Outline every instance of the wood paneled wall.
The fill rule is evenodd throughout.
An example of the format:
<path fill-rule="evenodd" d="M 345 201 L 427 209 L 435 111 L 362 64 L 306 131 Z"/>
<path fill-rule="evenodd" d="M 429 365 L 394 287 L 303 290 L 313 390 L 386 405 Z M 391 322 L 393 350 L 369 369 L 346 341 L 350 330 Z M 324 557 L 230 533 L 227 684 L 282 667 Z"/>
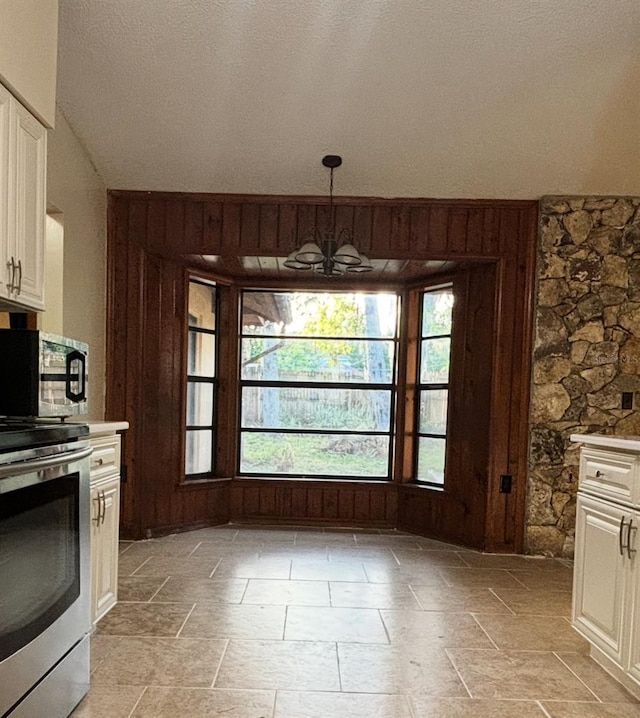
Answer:
<path fill-rule="evenodd" d="M 479 404 L 489 405 L 486 444 L 481 431 L 450 460 L 468 467 L 463 498 L 403 483 L 402 460 L 395 461 L 397 484 L 336 482 L 309 483 L 235 478 L 230 471 L 233 447 L 227 432 L 220 448 L 224 473 L 216 481 L 182 484 L 185 319 L 184 314 L 184 257 L 191 254 L 286 255 L 294 246 L 298 232 L 326 219 L 326 198 L 180 194 L 112 191 L 109 196 L 107 417 L 131 422 L 124 449 L 128 480 L 123 487 L 122 535 L 137 538 L 189 527 L 238 520 L 252 520 L 398 526 L 423 534 L 457 540 L 491 550 L 518 551 L 522 548 L 526 477 L 527 417 L 537 203 L 525 201 L 460 201 L 401 199 L 337 198 L 336 225 L 353 227 L 360 248 L 372 258 L 480 260 L 490 263 L 491 302 L 487 304 L 487 277 L 465 278 L 471 335 L 463 342 L 485 346 L 489 364 L 475 367 L 471 356 L 458 401 L 469 402 L 468 423 Z M 233 376 L 237 368 L 229 348 L 229 366 L 221 367 L 221 394 L 227 393 L 227 407 L 222 416 L 230 432 L 235 430 Z M 500 474 L 514 475 L 512 494 L 499 494 Z M 460 429 L 473 435 L 473 424 Z M 491 332 L 477 332 L 489 322 Z M 307 286 L 303 277 L 297 286 Z"/>
<path fill-rule="evenodd" d="M 413 444 L 410 435 L 399 449 L 406 452 L 404 475 L 399 498 L 399 526 L 406 530 L 421 533 L 428 529 L 431 534 L 453 542 L 484 548 L 485 539 L 487 495 L 489 490 L 488 469 L 491 441 L 490 430 L 491 383 L 494 349 L 495 263 L 487 263 L 456 273 L 453 278 L 454 306 L 449 391 L 448 434 L 446 460 L 446 491 L 439 492 L 409 483 Z M 415 408 L 411 387 L 419 370 L 416 365 L 408 382 L 407 403 Z"/>
<path fill-rule="evenodd" d="M 250 520 L 266 523 L 299 523 L 312 522 L 322 525 L 394 527 L 397 521 L 397 494 L 395 484 L 364 482 L 360 483 L 292 481 L 249 479 L 237 479 L 232 482 L 231 491 L 230 517 L 232 521 Z"/>

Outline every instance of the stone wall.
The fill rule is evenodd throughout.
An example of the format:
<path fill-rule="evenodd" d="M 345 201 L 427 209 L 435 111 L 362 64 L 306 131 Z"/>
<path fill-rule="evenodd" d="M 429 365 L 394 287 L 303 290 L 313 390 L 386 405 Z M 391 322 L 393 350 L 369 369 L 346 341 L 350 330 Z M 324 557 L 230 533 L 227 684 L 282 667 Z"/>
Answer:
<path fill-rule="evenodd" d="M 640 434 L 640 198 L 588 197 L 545 197 L 541 202 L 532 387 L 526 549 L 530 553 L 572 556 L 578 476 L 578 446 L 568 441 L 571 433 Z M 621 392 L 634 392 L 634 410 L 621 410 Z"/>

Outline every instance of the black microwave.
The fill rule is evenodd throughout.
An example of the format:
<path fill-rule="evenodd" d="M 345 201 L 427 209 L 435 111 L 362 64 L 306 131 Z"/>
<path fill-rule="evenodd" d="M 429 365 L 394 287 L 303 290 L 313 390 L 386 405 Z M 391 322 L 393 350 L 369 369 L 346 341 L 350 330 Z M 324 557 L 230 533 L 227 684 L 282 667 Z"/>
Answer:
<path fill-rule="evenodd" d="M 88 344 L 36 330 L 22 329 L 0 329 L 0 415 L 15 417 L 64 417 L 87 412 L 88 361 Z"/>

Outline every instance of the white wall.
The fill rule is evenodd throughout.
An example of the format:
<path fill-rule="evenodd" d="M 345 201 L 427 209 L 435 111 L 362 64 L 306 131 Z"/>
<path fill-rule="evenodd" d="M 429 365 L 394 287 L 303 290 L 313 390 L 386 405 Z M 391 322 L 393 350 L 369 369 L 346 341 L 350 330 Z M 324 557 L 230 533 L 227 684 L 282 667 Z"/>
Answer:
<path fill-rule="evenodd" d="M 49 208 L 62 213 L 64 225 L 64 255 L 63 330 L 65 335 L 88 343 L 90 348 L 89 419 L 100 419 L 104 417 L 105 363 L 106 271 L 106 210 L 107 206 L 106 187 L 62 114 L 58 113 L 56 119 L 56 130 L 49 132 L 47 193 Z"/>
<path fill-rule="evenodd" d="M 44 288 L 46 303 L 46 310 L 38 315 L 38 328 L 49 333 L 64 335 L 64 236 L 63 215 L 49 213 L 46 218 L 45 239 L 45 259 Z"/>
<path fill-rule="evenodd" d="M 58 20 L 58 0 L 0 0 L 0 81 L 8 87 L 46 126 L 53 127 L 55 120 Z"/>

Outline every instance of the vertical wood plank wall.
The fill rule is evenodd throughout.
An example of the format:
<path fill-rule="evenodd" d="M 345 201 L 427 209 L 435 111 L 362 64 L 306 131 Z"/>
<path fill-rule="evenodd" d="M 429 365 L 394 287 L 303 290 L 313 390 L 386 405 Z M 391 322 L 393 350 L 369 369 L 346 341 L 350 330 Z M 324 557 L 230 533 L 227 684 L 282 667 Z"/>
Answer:
<path fill-rule="evenodd" d="M 470 358 L 458 401 L 469 401 L 468 421 L 473 422 L 473 406 L 488 401 L 490 424 L 460 451 L 459 465 L 468 467 L 465 499 L 403 482 L 399 471 L 396 483 L 309 482 L 234 478 L 232 443 L 223 439 L 219 448 L 224 474 L 216 481 L 182 484 L 183 436 L 184 257 L 191 254 L 224 254 L 267 257 L 288 255 L 298 230 L 322 220 L 326 209 L 326 197 L 212 195 L 111 191 L 109 199 L 107 370 L 107 418 L 128 420 L 131 426 L 123 448 L 128 480 L 123 486 L 122 535 L 139 538 L 181 529 L 236 520 L 303 522 L 349 525 L 396 526 L 419 533 L 459 541 L 490 550 L 520 551 L 523 543 L 526 478 L 527 420 L 537 203 L 529 201 L 484 201 L 353 198 L 336 198 L 338 224 L 354 227 L 359 248 L 373 259 L 451 260 L 488 262 L 486 270 L 465 278 L 469 327 L 488 359 L 481 367 Z M 229 388 L 237 360 L 234 348 L 227 346 L 225 357 L 233 366 L 221 367 L 220 390 L 224 405 L 223 420 L 235 425 L 235 396 Z M 513 494 L 499 494 L 500 474 L 513 474 Z M 465 430 L 473 437 L 473 425 Z"/>

